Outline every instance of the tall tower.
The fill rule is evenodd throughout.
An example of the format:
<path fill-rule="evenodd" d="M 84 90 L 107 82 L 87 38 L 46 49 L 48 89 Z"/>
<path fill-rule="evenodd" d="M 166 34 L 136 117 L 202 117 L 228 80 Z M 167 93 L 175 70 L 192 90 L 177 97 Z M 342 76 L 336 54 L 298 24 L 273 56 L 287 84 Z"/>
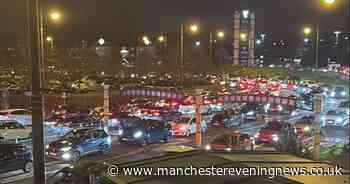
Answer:
<path fill-rule="evenodd" d="M 249 10 L 244 9 L 246 10 L 239 11 L 235 11 L 234 18 L 234 31 L 233 29 L 234 34 L 234 38 L 233 59 L 233 64 L 236 65 L 240 64 L 245 65 L 252 65 L 254 64 L 255 56 L 254 52 L 255 48 L 255 14 Z"/>

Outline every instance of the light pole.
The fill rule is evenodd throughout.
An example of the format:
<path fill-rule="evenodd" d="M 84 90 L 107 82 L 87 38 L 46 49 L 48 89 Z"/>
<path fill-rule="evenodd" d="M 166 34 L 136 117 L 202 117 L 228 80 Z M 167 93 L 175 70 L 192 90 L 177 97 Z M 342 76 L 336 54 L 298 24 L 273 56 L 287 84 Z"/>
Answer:
<path fill-rule="evenodd" d="M 183 89 L 184 85 L 184 70 L 185 66 L 184 59 L 184 24 L 181 24 L 180 37 L 180 78 L 181 86 Z M 193 34 L 194 33 L 198 32 L 199 26 L 195 24 L 193 24 L 190 26 L 190 30 Z"/>
<path fill-rule="evenodd" d="M 213 32 L 210 32 L 209 35 L 209 55 L 210 63 L 213 64 L 213 56 L 214 58 L 213 54 L 214 46 L 213 47 L 214 43 L 214 39 Z M 216 34 L 216 38 L 220 40 L 222 40 L 225 36 L 225 32 L 223 31 L 217 31 Z"/>
<path fill-rule="evenodd" d="M 44 0 L 29 0 L 28 3 L 28 20 L 27 24 L 29 41 L 28 50 L 30 50 L 30 59 L 32 63 L 32 94 L 31 98 L 32 106 L 32 130 L 33 154 L 33 162 L 34 170 L 33 183 L 38 184 L 45 184 L 45 155 L 44 142 L 43 119 L 43 102 L 41 90 L 42 88 L 42 78 L 41 67 L 43 59 L 44 48 L 43 27 L 43 20 Z"/>

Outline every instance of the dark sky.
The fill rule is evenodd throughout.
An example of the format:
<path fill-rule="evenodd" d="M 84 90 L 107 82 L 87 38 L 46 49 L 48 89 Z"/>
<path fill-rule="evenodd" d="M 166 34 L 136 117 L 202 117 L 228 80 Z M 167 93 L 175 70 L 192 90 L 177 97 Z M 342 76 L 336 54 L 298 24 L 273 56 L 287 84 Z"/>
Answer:
<path fill-rule="evenodd" d="M 115 42 L 126 41 L 130 38 L 141 32 L 149 32 L 153 33 L 162 32 L 176 32 L 181 21 L 199 20 L 202 28 L 208 30 L 217 27 L 223 28 L 228 31 L 232 31 L 232 16 L 234 11 L 243 8 L 250 8 L 256 12 L 257 20 L 257 32 L 266 32 L 275 39 L 290 39 L 296 37 L 300 32 L 301 27 L 306 23 L 310 23 L 315 14 L 314 12 L 315 8 L 320 8 L 318 4 L 319 0 L 171 0 L 71 0 L 48 0 L 49 4 L 49 9 L 58 9 L 64 13 L 64 20 L 58 25 L 49 25 L 50 31 L 54 31 L 63 39 L 73 41 L 73 42 L 82 39 L 90 40 L 102 36 Z M 24 33 L 25 7 L 25 0 L 1 0 L 0 5 L 0 40 L 5 40 L 23 37 Z M 332 10 L 323 11 L 322 26 L 322 30 L 349 29 L 346 25 L 349 20 L 345 2 L 350 0 L 337 0 L 340 1 Z"/>

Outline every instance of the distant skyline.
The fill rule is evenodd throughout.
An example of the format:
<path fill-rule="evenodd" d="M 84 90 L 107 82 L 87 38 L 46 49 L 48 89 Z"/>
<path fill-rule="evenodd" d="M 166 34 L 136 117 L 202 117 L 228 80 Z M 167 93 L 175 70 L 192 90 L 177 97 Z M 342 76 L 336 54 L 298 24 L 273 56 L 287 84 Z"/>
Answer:
<path fill-rule="evenodd" d="M 200 2 L 196 0 L 178 0 L 174 1 L 164 0 L 140 1 L 140 0 L 121 1 L 113 0 L 48 0 L 48 10 L 54 9 L 62 12 L 63 16 L 62 22 L 57 25 L 49 24 L 47 30 L 57 35 L 58 40 L 69 45 L 83 39 L 88 40 L 93 40 L 99 37 L 103 37 L 117 44 L 128 44 L 139 33 L 149 33 L 153 34 L 163 32 L 169 32 L 174 33 L 178 32 L 180 22 L 194 20 L 199 21 L 202 33 L 209 31 L 209 29 L 220 28 L 231 34 L 233 26 L 232 24 L 234 11 L 246 8 L 255 11 L 257 20 L 256 31 L 268 33 L 268 38 L 272 36 L 275 40 L 282 39 L 292 40 L 302 36 L 300 31 L 303 25 L 312 23 L 315 16 L 314 9 L 320 7 L 317 0 L 234 0 L 201 0 Z M 0 31 L 0 40 L 22 39 L 25 34 L 25 4 L 23 0 L 1 0 L 0 13 L 0 22 L 2 25 Z M 322 10 L 323 16 L 321 20 L 321 32 L 336 30 L 349 31 L 349 17 L 348 12 L 345 2 L 350 0 L 338 0 L 338 4 L 334 8 L 327 10 Z"/>

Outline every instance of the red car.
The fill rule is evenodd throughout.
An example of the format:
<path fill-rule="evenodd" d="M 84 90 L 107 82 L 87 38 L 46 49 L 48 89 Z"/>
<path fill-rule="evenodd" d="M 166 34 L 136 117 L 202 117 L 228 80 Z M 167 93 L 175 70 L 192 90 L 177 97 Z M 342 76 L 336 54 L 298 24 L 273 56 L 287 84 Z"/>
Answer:
<path fill-rule="evenodd" d="M 259 144 L 260 143 L 264 143 L 273 144 L 279 142 L 280 139 L 282 134 L 283 134 L 283 130 L 287 128 L 288 126 L 292 127 L 293 131 L 296 132 L 295 127 L 290 124 L 286 122 L 280 121 L 272 121 L 268 123 L 263 127 L 262 127 L 254 137 L 255 139 L 255 143 Z"/>

